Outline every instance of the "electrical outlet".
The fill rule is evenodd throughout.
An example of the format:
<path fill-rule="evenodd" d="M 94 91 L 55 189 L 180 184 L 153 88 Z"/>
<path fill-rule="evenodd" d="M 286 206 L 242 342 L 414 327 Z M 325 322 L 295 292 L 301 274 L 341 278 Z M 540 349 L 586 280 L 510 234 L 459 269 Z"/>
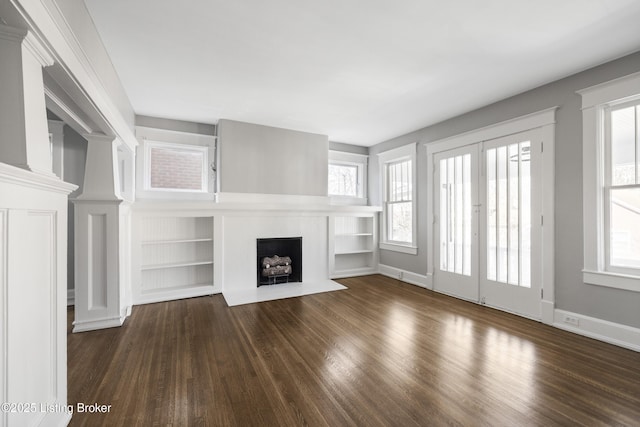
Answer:
<path fill-rule="evenodd" d="M 564 323 L 570 324 L 570 325 L 578 327 L 579 325 L 579 319 L 576 317 L 565 315 L 564 318 Z"/>

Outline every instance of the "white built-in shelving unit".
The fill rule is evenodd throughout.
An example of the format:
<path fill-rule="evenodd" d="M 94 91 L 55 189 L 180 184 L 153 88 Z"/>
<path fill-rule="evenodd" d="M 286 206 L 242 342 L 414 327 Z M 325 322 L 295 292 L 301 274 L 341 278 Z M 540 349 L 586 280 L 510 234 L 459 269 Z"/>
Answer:
<path fill-rule="evenodd" d="M 213 293 L 214 277 L 214 246 L 213 217 L 173 216 L 149 216 L 139 217 L 139 270 L 140 274 L 134 294 L 134 304 L 154 302 Z"/>
<path fill-rule="evenodd" d="M 377 235 L 376 214 L 345 214 L 330 215 L 330 233 L 333 237 L 330 241 L 330 257 L 331 277 L 334 278 L 355 276 L 375 273 L 377 269 Z"/>

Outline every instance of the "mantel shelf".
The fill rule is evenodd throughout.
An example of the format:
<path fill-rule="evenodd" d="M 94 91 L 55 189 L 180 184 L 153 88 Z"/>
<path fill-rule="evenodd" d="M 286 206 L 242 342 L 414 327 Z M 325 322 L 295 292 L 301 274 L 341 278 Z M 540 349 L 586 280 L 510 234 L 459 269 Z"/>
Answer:
<path fill-rule="evenodd" d="M 373 236 L 373 233 L 338 233 L 334 236 L 339 237 L 345 237 L 364 236 Z"/>

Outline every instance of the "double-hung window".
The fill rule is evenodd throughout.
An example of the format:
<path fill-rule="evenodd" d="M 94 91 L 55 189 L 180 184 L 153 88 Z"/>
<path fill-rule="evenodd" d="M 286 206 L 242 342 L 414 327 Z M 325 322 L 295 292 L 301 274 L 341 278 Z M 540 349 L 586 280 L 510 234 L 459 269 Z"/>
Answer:
<path fill-rule="evenodd" d="M 640 100 L 605 109 L 605 150 L 603 197 L 604 201 L 605 266 L 608 271 L 640 275 Z"/>
<path fill-rule="evenodd" d="M 585 283 L 636 291 L 640 292 L 640 72 L 632 75 L 579 91 L 583 106 L 583 194 L 584 242 L 584 279 Z"/>
<path fill-rule="evenodd" d="M 417 254 L 416 239 L 416 202 L 415 180 L 416 143 L 378 154 L 379 155 L 383 194 L 382 236 L 380 248 L 413 254 Z"/>

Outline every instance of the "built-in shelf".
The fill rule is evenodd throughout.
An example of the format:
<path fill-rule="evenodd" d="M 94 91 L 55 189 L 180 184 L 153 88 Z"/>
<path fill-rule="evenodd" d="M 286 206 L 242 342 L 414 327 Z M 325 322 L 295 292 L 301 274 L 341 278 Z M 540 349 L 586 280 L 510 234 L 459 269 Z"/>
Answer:
<path fill-rule="evenodd" d="M 331 265 L 331 278 L 354 276 L 373 273 L 376 271 L 377 259 L 376 243 L 377 239 L 376 232 L 376 214 L 344 214 L 331 217 L 332 234 L 334 238 L 330 247 L 332 251 L 330 255 Z"/>
<path fill-rule="evenodd" d="M 374 252 L 373 250 L 369 249 L 364 249 L 362 250 L 358 250 L 344 251 L 336 252 L 335 255 L 344 255 L 355 254 L 370 253 Z"/>
<path fill-rule="evenodd" d="M 213 292 L 214 268 L 213 248 L 214 244 L 213 225 L 213 217 L 185 216 L 174 215 L 170 216 L 144 215 L 139 218 L 140 237 L 139 242 L 139 282 L 135 284 L 134 303 L 146 303 L 208 294 Z"/>
<path fill-rule="evenodd" d="M 198 239 L 186 239 L 164 240 L 157 240 L 143 241 L 141 245 L 159 245 L 179 243 L 185 243 L 208 242 L 213 242 L 213 238 L 202 238 Z"/>
<path fill-rule="evenodd" d="M 213 264 L 213 261 L 209 260 L 203 261 L 184 262 L 172 263 L 161 264 L 149 265 L 145 265 L 141 266 L 141 270 L 147 270 L 162 269 L 182 267 L 201 265 Z"/>

